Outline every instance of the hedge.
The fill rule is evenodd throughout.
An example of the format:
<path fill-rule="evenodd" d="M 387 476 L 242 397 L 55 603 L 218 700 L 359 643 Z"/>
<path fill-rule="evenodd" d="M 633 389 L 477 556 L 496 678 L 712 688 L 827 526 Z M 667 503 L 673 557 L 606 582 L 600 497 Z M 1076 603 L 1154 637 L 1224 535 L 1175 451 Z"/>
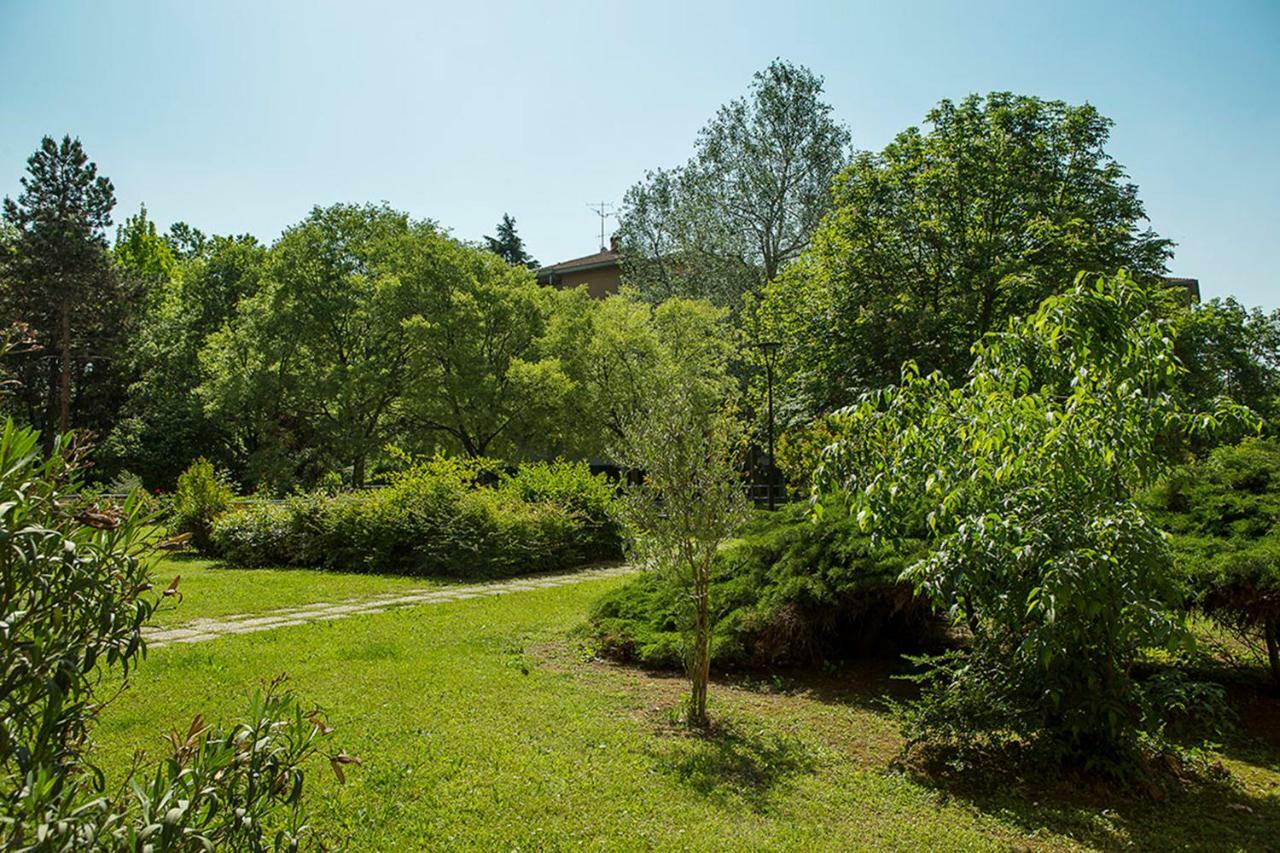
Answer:
<path fill-rule="evenodd" d="M 595 560 L 621 557 L 621 536 L 610 516 L 613 488 L 601 475 L 592 475 L 585 464 L 541 462 L 501 476 L 491 487 L 480 484 L 486 466 L 437 458 L 393 476 L 386 488 L 333 495 L 314 493 L 292 497 L 283 504 L 254 506 L 226 513 L 214 522 L 212 541 L 214 551 L 230 563 L 246 566 L 306 566 L 348 571 L 373 571 L 419 576 L 498 577 L 562 569 Z"/>

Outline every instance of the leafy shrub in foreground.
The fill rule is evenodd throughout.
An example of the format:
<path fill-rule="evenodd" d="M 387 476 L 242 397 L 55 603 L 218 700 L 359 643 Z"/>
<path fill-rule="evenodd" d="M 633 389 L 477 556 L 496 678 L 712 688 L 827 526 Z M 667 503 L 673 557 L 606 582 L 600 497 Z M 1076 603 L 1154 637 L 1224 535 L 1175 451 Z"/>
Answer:
<path fill-rule="evenodd" d="M 1186 412 L 1175 397 L 1179 368 L 1162 308 L 1163 290 L 1135 282 L 1123 274 L 1093 282 L 1082 275 L 1068 293 L 1045 300 L 1037 312 L 977 344 L 967 380 L 960 385 L 905 365 L 900 385 L 872 393 L 834 418 L 838 439 L 826 451 L 817 481 L 824 494 L 849 503 L 863 527 L 886 537 L 926 522 L 929 552 L 904 574 L 972 633 L 972 641 L 964 664 L 943 669 L 924 692 L 923 703 L 965 702 L 975 708 L 996 699 L 1010 712 L 976 723 L 971 735 L 1042 746 L 1062 760 L 1122 773 L 1134 768 L 1152 731 L 1133 664 L 1147 649 L 1177 653 L 1191 640 L 1177 606 L 1171 553 L 1160 531 L 1137 505 L 1137 495 L 1163 472 L 1162 439 L 1248 421 L 1247 412 L 1223 400 L 1215 412 Z"/>
<path fill-rule="evenodd" d="M 319 493 L 291 497 L 285 504 L 252 506 L 222 515 L 214 525 L 213 544 L 227 560 L 239 565 L 289 565 L 427 576 L 497 577 L 567 568 L 590 561 L 620 557 L 620 544 L 600 482 L 575 466 L 548 465 L 524 477 L 520 473 L 501 480 L 495 489 L 477 483 L 489 468 L 471 461 L 437 457 L 393 475 L 385 488 L 327 496 Z"/>
<path fill-rule="evenodd" d="M 231 507 L 234 493 L 225 475 L 216 469 L 212 463 L 202 457 L 193 462 L 178 479 L 172 501 L 171 516 L 172 532 L 176 534 L 190 533 L 192 545 L 198 550 L 209 551 L 211 544 L 211 535 L 214 521 Z"/>
<path fill-rule="evenodd" d="M 717 557 L 713 578 L 713 600 L 719 603 L 712 634 L 712 661 L 717 668 L 791 663 L 810 664 L 826 660 L 920 649 L 930 644 L 940 623 L 929 605 L 898 577 L 910 560 L 901 554 L 875 550 L 848 514 L 830 513 L 817 522 L 810 520 L 806 506 L 796 504 L 770 514 L 760 514 L 742 538 L 728 545 Z M 651 573 L 634 578 L 602 598 L 593 608 L 590 630 L 605 655 L 656 667 L 672 667 L 680 664 L 681 636 L 678 591 Z"/>
<path fill-rule="evenodd" d="M 308 827 L 302 807 L 303 766 L 330 731 L 315 714 L 304 714 L 296 699 L 275 684 L 254 697 L 247 720 L 227 728 L 209 727 L 198 716 L 183 735 L 171 737 L 172 751 L 148 779 L 142 772 L 129 793 L 106 795 L 102 774 L 89 763 L 92 731 L 106 700 L 98 689 L 104 678 L 129 677 L 145 652 L 141 631 L 163 596 L 153 593 L 143 558 L 147 520 L 136 494 L 119 507 L 84 503 L 75 448 L 58 438 L 48 459 L 40 458 L 38 435 L 7 422 L 0 434 L 0 655 L 5 673 L 0 682 L 0 848 L 23 850 L 119 849 L 124 850 L 295 849 Z M 337 754 L 330 759 L 339 765 L 353 759 Z"/>

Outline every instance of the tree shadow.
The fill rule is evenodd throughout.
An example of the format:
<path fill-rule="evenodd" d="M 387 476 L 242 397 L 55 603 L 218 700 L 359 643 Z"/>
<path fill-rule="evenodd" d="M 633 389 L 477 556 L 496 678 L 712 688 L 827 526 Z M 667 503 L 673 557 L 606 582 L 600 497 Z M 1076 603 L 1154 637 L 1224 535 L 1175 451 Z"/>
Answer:
<path fill-rule="evenodd" d="M 940 803 L 955 801 L 1014 825 L 1031 837 L 1046 831 L 1101 849 L 1125 847 L 1156 850 L 1169 849 L 1280 849 L 1280 797 L 1251 793 L 1225 774 L 1188 780 L 1166 780 L 1163 784 L 1143 786 L 1122 784 L 1085 773 L 1047 772 L 1044 767 L 966 769 L 956 770 L 937 763 L 912 761 L 900 767 L 908 779 L 935 792 Z"/>
<path fill-rule="evenodd" d="M 719 718 L 707 729 L 699 731 L 670 730 L 652 742 L 648 750 L 659 768 L 699 795 L 727 806 L 740 802 L 758 814 L 767 811 L 771 792 L 801 775 L 814 772 L 818 765 L 818 754 L 813 747 L 795 736 L 747 726 L 745 722 Z"/>

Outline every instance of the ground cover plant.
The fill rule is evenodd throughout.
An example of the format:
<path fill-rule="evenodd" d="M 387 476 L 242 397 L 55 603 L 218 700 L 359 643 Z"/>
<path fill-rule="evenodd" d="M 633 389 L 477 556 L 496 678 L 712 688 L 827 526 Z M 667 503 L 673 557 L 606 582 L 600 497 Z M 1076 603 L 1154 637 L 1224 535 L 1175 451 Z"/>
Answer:
<path fill-rule="evenodd" d="M 930 603 L 899 577 L 912 560 L 913 543 L 906 543 L 906 554 L 876 548 L 850 515 L 831 511 L 815 522 L 806 503 L 796 503 L 772 513 L 759 512 L 740 537 L 726 544 L 717 555 L 711 577 L 711 598 L 715 603 L 710 656 L 717 670 L 806 665 L 923 651 L 937 642 L 941 622 Z M 649 667 L 670 668 L 680 665 L 682 637 L 678 617 L 678 590 L 653 573 L 635 577 L 594 604 L 589 633 L 601 655 Z"/>
<path fill-rule="evenodd" d="M 1239 630 L 1252 645 L 1262 647 L 1275 684 L 1280 685 L 1280 446 L 1275 439 L 1252 438 L 1238 445 L 1218 448 L 1204 460 L 1177 469 L 1148 495 L 1148 502 L 1158 523 L 1172 535 L 1172 548 L 1189 602 L 1227 627 Z"/>

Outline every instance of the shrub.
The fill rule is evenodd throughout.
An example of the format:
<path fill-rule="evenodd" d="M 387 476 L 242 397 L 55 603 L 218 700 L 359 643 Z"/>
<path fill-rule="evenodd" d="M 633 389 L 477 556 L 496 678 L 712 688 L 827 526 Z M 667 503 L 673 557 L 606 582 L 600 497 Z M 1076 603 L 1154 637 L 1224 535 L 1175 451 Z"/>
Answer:
<path fill-rule="evenodd" d="M 198 716 L 184 735 L 172 738 L 173 754 L 151 773 L 141 767 L 133 790 L 105 795 L 103 775 L 89 763 L 92 730 L 106 701 L 97 686 L 127 679 L 144 655 L 142 629 L 164 596 L 153 592 L 144 558 L 147 523 L 137 494 L 118 506 L 83 502 L 77 453 L 69 443 L 57 438 L 49 458 L 40 459 L 37 433 L 16 428 L 10 420 L 0 434 L 0 660 L 6 661 L 0 686 L 0 845 L 6 849 L 64 850 L 295 849 L 307 825 L 302 808 L 303 764 L 317 751 L 329 728 L 276 683 L 253 698 L 247 722 L 207 728 Z"/>
<path fill-rule="evenodd" d="M 202 457 L 192 463 L 178 479 L 173 497 L 171 512 L 172 532 L 176 534 L 190 533 L 193 547 L 203 552 L 209 552 L 212 545 L 211 536 L 214 520 L 230 508 L 234 497 L 234 493 L 225 474 L 219 471 L 206 459 Z"/>
<path fill-rule="evenodd" d="M 1186 586 L 1189 603 L 1249 638 L 1260 639 L 1265 648 L 1273 678 L 1280 684 L 1280 443 L 1273 439 L 1248 439 L 1238 445 L 1218 448 L 1208 459 L 1179 468 L 1146 496 L 1158 523 L 1171 534 L 1175 560 Z"/>
<path fill-rule="evenodd" d="M 499 489 L 525 503 L 549 503 L 570 511 L 581 523 L 583 541 L 580 547 L 593 553 L 612 554 L 621 550 L 621 534 L 615 515 L 617 486 L 602 474 L 592 474 L 587 462 L 556 461 L 524 464 L 500 480 Z"/>
<path fill-rule="evenodd" d="M 1248 420 L 1247 412 L 1222 400 L 1216 412 L 1186 412 L 1174 397 L 1179 372 L 1167 323 L 1158 312 L 1163 292 L 1120 276 L 1090 282 L 1083 274 L 1069 292 L 1045 300 L 1037 312 L 978 343 L 966 382 L 954 385 L 937 373 L 925 376 L 906 364 L 900 385 L 872 393 L 835 417 L 838 439 L 826 451 L 817 481 L 824 494 L 849 502 L 863 528 L 890 537 L 912 524 L 928 526 L 928 553 L 904 574 L 973 635 L 966 661 L 940 671 L 921 701 L 991 705 L 994 698 L 1010 712 L 980 722 L 970 734 L 1041 745 L 1066 761 L 1124 774 L 1138 766 L 1139 749 L 1151 734 L 1133 664 L 1146 650 L 1180 651 L 1190 639 L 1175 600 L 1171 554 L 1161 533 L 1137 505 L 1137 494 L 1163 472 L 1162 440 L 1172 434 L 1193 434 Z"/>
<path fill-rule="evenodd" d="M 394 474 L 385 488 L 329 495 L 317 493 L 292 497 L 285 504 L 246 507 L 221 516 L 214 525 L 212 540 L 227 560 L 242 565 L 297 565 L 353 571 L 378 571 L 420 576 L 498 577 L 567 568 L 589 561 L 621 556 L 617 534 L 608 518 L 602 483 L 579 471 L 563 472 L 557 464 L 526 476 L 519 472 L 490 489 L 477 481 L 491 476 L 492 463 L 436 457 Z"/>
<path fill-rule="evenodd" d="M 743 536 L 720 551 L 713 574 L 713 599 L 720 604 L 712 635 L 712 662 L 718 668 L 789 664 L 810 664 L 842 658 L 918 650 L 931 646 L 941 624 L 928 603 L 897 577 L 910 561 L 901 554 L 873 548 L 870 540 L 846 514 L 830 513 L 818 522 L 809 519 L 807 506 L 797 504 L 759 515 Z M 673 667 L 680 663 L 680 636 L 677 619 L 678 591 L 655 575 L 645 573 L 603 597 L 593 608 L 590 630 L 604 655 L 653 667 Z"/>

